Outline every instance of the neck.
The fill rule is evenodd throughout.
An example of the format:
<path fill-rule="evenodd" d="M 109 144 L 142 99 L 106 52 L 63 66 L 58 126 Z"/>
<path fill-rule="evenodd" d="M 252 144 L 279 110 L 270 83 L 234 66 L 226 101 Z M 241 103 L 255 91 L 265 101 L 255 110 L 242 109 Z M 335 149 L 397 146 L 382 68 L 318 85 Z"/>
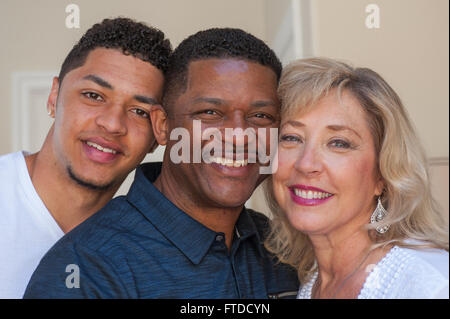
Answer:
<path fill-rule="evenodd" d="M 79 185 L 69 177 L 69 175 L 60 168 L 44 143 L 44 145 L 40 152 L 25 157 L 28 170 L 33 185 L 41 199 L 53 217 L 64 233 L 68 232 L 99 210 L 110 200 L 117 190 L 118 186 L 112 189 L 105 191 L 94 191 Z"/>
<path fill-rule="evenodd" d="M 351 272 L 368 252 L 372 243 L 366 231 L 359 230 L 342 239 L 336 239 L 329 236 L 311 236 L 311 241 L 312 241 L 322 283 L 341 278 L 343 278 Z"/>
<path fill-rule="evenodd" d="M 319 275 L 313 293 L 315 298 L 321 297 L 326 298 L 353 298 L 357 297 L 370 271 L 367 268 L 368 265 L 375 264 L 381 260 L 391 247 L 371 249 L 373 242 L 369 236 L 368 231 L 363 227 L 370 217 L 362 216 L 362 218 L 353 220 L 351 224 L 346 226 L 344 229 L 323 235 L 311 235 L 309 236 L 312 243 L 319 270 Z"/>
<path fill-rule="evenodd" d="M 228 249 L 230 249 L 233 238 L 234 230 L 236 222 L 243 208 L 243 205 L 236 208 L 232 208 L 216 207 L 213 203 L 209 203 L 203 199 L 195 198 L 190 190 L 180 189 L 179 183 L 177 183 L 176 178 L 170 174 L 163 164 L 161 173 L 154 183 L 154 186 L 168 199 L 181 210 L 206 227 L 216 232 L 221 232 L 225 234 L 225 239 Z"/>

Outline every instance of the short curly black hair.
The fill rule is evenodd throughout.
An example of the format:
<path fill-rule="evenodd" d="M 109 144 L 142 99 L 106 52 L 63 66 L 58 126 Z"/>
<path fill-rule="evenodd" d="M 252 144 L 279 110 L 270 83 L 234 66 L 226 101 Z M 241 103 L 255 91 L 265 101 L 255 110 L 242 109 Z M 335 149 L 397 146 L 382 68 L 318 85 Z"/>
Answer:
<path fill-rule="evenodd" d="M 246 60 L 266 66 L 273 70 L 276 75 L 278 82 L 281 76 L 282 64 L 276 55 L 263 41 L 248 33 L 240 29 L 232 28 L 211 28 L 211 29 L 200 31 L 190 36 L 181 42 L 171 55 L 167 72 L 163 98 L 163 105 L 167 112 L 173 102 L 187 87 L 187 76 L 189 63 L 198 60 L 214 58 L 233 58 Z"/>
<path fill-rule="evenodd" d="M 128 18 L 121 17 L 112 19 L 105 19 L 100 23 L 93 25 L 81 38 L 68 54 L 63 63 L 59 75 L 60 84 L 68 72 L 83 65 L 89 53 L 96 48 L 120 49 L 125 55 L 131 55 L 144 61 L 149 62 L 164 73 L 166 72 L 168 64 L 168 60 L 172 50 L 170 42 L 165 36 L 163 32 L 159 30 Z"/>

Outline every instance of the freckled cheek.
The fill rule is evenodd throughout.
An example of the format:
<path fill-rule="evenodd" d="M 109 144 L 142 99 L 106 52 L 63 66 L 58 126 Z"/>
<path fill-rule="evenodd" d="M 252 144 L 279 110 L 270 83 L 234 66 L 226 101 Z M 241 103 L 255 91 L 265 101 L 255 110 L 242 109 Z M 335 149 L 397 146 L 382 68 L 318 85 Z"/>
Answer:
<path fill-rule="evenodd" d="M 374 170 L 373 161 L 367 158 L 362 158 L 358 159 L 353 159 L 350 161 L 340 162 L 336 167 L 332 168 L 335 182 L 339 188 L 341 188 L 342 193 L 346 188 L 348 194 L 363 193 L 365 189 L 373 185 L 374 177 Z"/>
<path fill-rule="evenodd" d="M 298 155 L 298 151 L 297 153 L 294 148 L 289 150 L 279 147 L 277 155 L 278 166 L 277 171 L 273 175 L 279 180 L 284 180 L 286 183 L 289 179 L 289 178 L 295 174 L 294 168 L 296 159 Z"/>
<path fill-rule="evenodd" d="M 281 208 L 286 209 L 286 207 L 290 201 L 290 196 L 288 186 L 294 182 L 292 179 L 295 175 L 295 170 L 294 166 L 297 153 L 295 150 L 288 150 L 280 148 L 278 150 L 278 166 L 277 171 L 273 175 L 273 187 L 275 196 Z"/>

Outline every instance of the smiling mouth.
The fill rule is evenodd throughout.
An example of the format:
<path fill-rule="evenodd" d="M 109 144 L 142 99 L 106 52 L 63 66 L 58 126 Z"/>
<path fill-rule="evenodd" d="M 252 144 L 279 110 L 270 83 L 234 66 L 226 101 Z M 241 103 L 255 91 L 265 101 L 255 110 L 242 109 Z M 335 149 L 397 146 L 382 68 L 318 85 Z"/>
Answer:
<path fill-rule="evenodd" d="M 294 187 L 293 191 L 295 195 L 304 199 L 325 199 L 331 196 L 333 196 L 333 194 L 325 192 L 316 191 L 308 190 L 302 190 L 295 188 Z"/>
<path fill-rule="evenodd" d="M 91 147 L 95 148 L 100 151 L 106 153 L 116 154 L 119 152 L 115 150 L 109 148 L 103 147 L 100 145 L 90 141 L 85 141 L 85 145 L 86 144 Z"/>
<path fill-rule="evenodd" d="M 297 186 L 292 186 L 288 188 L 290 192 L 292 200 L 296 203 L 303 206 L 314 206 L 322 204 L 326 202 L 334 196 L 334 194 L 324 191 L 314 187 L 301 185 L 295 185 Z"/>
<path fill-rule="evenodd" d="M 210 159 L 212 163 L 215 163 L 224 166 L 229 167 L 233 167 L 237 168 L 240 167 L 244 167 L 248 165 L 248 159 L 236 160 L 220 157 L 213 157 Z"/>

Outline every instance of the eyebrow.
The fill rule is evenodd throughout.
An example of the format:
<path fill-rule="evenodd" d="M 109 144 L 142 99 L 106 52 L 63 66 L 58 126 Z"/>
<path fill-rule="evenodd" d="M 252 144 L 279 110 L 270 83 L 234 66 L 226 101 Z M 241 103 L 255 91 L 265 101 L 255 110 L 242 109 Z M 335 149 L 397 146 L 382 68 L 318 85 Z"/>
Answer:
<path fill-rule="evenodd" d="M 345 130 L 350 131 L 357 135 L 360 139 L 361 137 L 359 133 L 355 130 L 347 126 L 341 125 L 328 125 L 327 128 L 334 131 L 341 131 Z"/>
<path fill-rule="evenodd" d="M 281 128 L 287 125 L 290 125 L 294 127 L 302 127 L 306 126 L 302 123 L 294 120 L 289 120 L 282 124 L 280 128 Z"/>
<path fill-rule="evenodd" d="M 92 81 L 101 86 L 109 89 L 114 90 L 113 86 L 108 82 L 100 77 L 92 74 L 90 74 L 82 78 L 85 80 L 89 80 Z"/>
<path fill-rule="evenodd" d="M 259 100 L 254 102 L 253 103 L 252 101 L 251 106 L 258 107 L 274 106 L 278 106 L 277 105 L 274 101 L 268 100 Z"/>
<path fill-rule="evenodd" d="M 151 105 L 160 105 L 160 103 L 156 100 L 153 98 L 145 96 L 139 95 L 135 95 L 134 98 L 136 100 L 139 102 Z"/>
<path fill-rule="evenodd" d="M 345 130 L 353 132 L 355 134 L 360 138 L 361 138 L 360 134 L 355 130 L 347 126 L 343 125 L 329 125 L 328 124 L 327 129 L 334 131 L 343 131 Z M 298 128 L 305 127 L 305 124 L 301 122 L 293 120 L 291 120 L 286 122 L 281 126 L 281 128 L 285 126 L 286 125 L 290 125 L 294 127 L 300 127 Z"/>
<path fill-rule="evenodd" d="M 199 97 L 194 100 L 194 104 L 200 103 L 204 103 L 204 102 L 216 105 L 221 105 L 226 104 L 224 100 L 217 98 L 203 97 Z"/>
<path fill-rule="evenodd" d="M 194 99 L 194 103 L 202 103 L 204 102 L 216 105 L 218 106 L 227 104 L 227 101 L 223 100 L 219 98 L 201 97 Z M 261 100 L 253 102 L 249 105 L 256 107 L 276 106 L 276 103 L 272 101 L 268 100 Z"/>
<path fill-rule="evenodd" d="M 96 75 L 90 74 L 82 78 L 85 80 L 89 80 L 94 82 L 101 86 L 109 89 L 114 90 L 114 88 L 110 83 L 98 76 Z M 159 105 L 160 103 L 156 100 L 153 98 L 141 95 L 136 95 L 132 97 L 139 102 L 151 105 Z"/>

